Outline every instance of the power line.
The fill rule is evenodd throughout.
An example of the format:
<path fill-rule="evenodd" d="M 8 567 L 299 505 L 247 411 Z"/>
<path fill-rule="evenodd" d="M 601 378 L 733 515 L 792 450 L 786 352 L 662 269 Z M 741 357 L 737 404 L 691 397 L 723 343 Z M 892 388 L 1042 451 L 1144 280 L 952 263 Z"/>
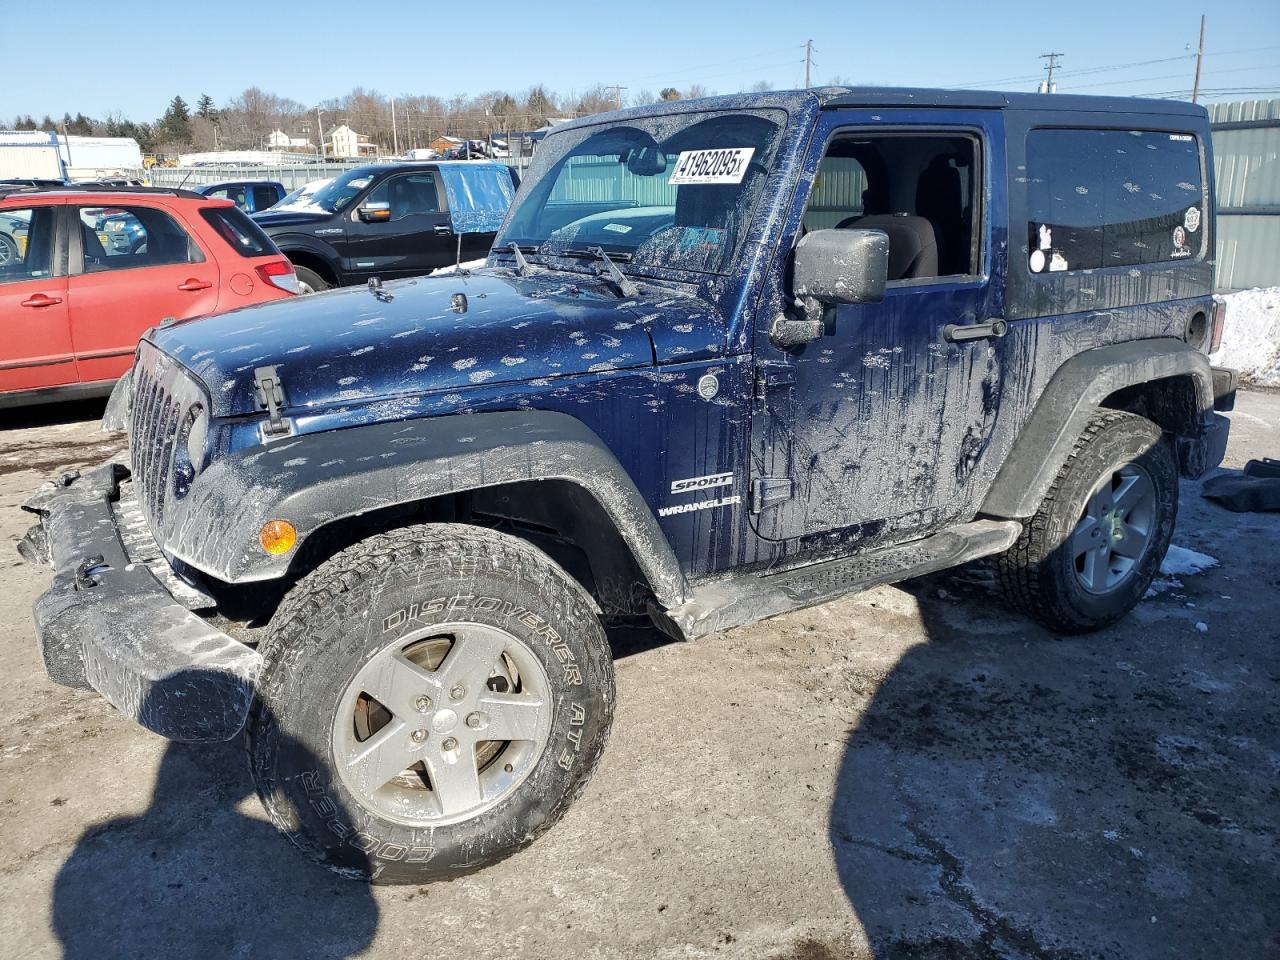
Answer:
<path fill-rule="evenodd" d="M 1102 65 L 1092 67 L 1055 71 L 1059 79 L 1072 78 L 1101 73 L 1172 62 L 1189 60 L 1196 55 L 1190 52 L 1185 52 L 1174 56 L 1145 60 Z M 1039 79 L 1043 74 L 1000 77 L 982 81 L 954 84 L 958 88 L 971 88 L 1009 82 L 1028 82 Z M 1267 46 L 1220 51 L 1206 51 L 1205 58 L 1232 56 L 1280 49 L 1280 44 Z"/>

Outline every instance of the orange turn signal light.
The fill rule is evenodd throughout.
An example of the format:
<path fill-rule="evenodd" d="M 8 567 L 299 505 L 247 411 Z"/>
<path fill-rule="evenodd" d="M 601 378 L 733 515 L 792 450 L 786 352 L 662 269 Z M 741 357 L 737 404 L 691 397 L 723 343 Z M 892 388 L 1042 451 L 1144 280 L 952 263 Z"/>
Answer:
<path fill-rule="evenodd" d="M 271 520 L 264 524 L 259 531 L 259 540 L 262 547 L 268 554 L 278 555 L 286 553 L 294 547 L 297 541 L 297 532 L 294 526 L 287 521 L 279 520 Z"/>

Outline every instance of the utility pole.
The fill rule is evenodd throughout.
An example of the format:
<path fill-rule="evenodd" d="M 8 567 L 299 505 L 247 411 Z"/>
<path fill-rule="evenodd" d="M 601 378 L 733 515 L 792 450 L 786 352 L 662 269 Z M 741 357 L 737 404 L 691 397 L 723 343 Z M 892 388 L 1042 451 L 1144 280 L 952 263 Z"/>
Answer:
<path fill-rule="evenodd" d="M 618 85 L 611 85 L 603 88 L 606 90 L 613 91 L 616 110 L 622 108 L 621 92 L 630 88 Z"/>
<path fill-rule="evenodd" d="M 398 156 L 399 155 L 398 144 L 398 135 L 396 121 L 395 102 L 395 98 L 391 97 L 391 120 L 393 136 L 393 153 Z"/>
<path fill-rule="evenodd" d="M 805 45 L 805 67 L 804 86 L 807 90 L 811 85 L 812 46 L 813 42 L 812 39 L 808 39 Z"/>
<path fill-rule="evenodd" d="M 1201 72 L 1203 55 L 1205 28 L 1205 15 L 1202 14 L 1200 22 L 1199 41 L 1196 59 L 1195 73 L 1192 100 L 1193 104 L 1198 101 L 1198 94 L 1200 86 Z"/>
<path fill-rule="evenodd" d="M 1040 55 L 1040 59 L 1048 60 L 1046 66 L 1047 76 L 1046 80 L 1041 83 L 1039 92 L 1051 94 L 1056 92 L 1056 85 L 1053 80 L 1053 73 L 1057 65 L 1057 60 L 1065 54 L 1058 52 L 1052 52 Z"/>
<path fill-rule="evenodd" d="M 316 111 L 318 129 L 319 149 L 321 160 L 326 159 L 326 154 L 323 123 L 321 117 L 321 110 L 317 106 Z"/>

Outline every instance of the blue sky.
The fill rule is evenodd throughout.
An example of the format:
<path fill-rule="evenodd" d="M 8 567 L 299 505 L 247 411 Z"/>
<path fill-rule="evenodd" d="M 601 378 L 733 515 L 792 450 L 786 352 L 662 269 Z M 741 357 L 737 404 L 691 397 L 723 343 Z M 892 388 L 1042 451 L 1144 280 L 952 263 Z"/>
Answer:
<path fill-rule="evenodd" d="M 477 94 L 494 89 L 522 90 L 539 81 L 560 94 L 617 82 L 630 92 L 700 84 L 715 92 L 732 92 L 763 80 L 778 89 L 802 85 L 804 41 L 814 39 L 815 83 L 838 77 L 846 82 L 927 86 L 984 85 L 1007 89 L 1034 89 L 1043 51 L 1062 51 L 1060 92 L 1142 95 L 1189 89 L 1200 13 L 1209 12 L 1203 85 L 1210 90 L 1269 87 L 1271 93 L 1217 95 L 1217 100 L 1280 96 L 1280 2 L 1271 0 L 1134 3 L 956 2 L 816 3 L 808 0 L 717 2 L 576 3 L 335 3 L 318 0 L 283 6 L 255 3 L 127 5 L 62 0 L 53 36 L 46 7 L 24 0 L 5 0 L 3 13 L 6 84 L 0 85 L 0 125 L 20 113 L 63 115 L 64 110 L 100 117 L 117 110 L 136 120 L 156 118 L 175 93 L 192 102 L 206 91 L 220 104 L 252 84 L 310 105 L 360 86 L 389 94 Z"/>

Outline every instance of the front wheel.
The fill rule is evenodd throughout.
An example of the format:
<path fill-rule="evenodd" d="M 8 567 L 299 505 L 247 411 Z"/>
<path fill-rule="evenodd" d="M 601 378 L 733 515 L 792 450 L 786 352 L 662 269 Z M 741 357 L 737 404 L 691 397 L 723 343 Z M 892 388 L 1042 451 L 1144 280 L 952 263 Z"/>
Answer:
<path fill-rule="evenodd" d="M 1155 423 L 1131 413 L 1103 409 L 1092 417 L 1035 515 L 1027 521 L 1019 540 L 995 561 L 999 582 L 1010 604 L 1051 629 L 1063 633 L 1083 633 L 1106 626 L 1128 613 L 1144 597 L 1167 551 L 1176 521 L 1178 492 L 1177 468 L 1171 446 Z"/>
<path fill-rule="evenodd" d="M 466 525 L 432 524 L 380 534 L 343 551 L 303 579 L 280 606 L 262 651 L 265 664 L 249 729 L 249 751 L 257 790 L 273 822 L 309 856 L 340 872 L 388 883 L 415 883 L 459 875 L 499 860 L 531 842 L 560 818 L 583 788 L 599 760 L 611 723 L 614 698 L 612 660 L 590 597 L 557 564 L 524 541 Z"/>

